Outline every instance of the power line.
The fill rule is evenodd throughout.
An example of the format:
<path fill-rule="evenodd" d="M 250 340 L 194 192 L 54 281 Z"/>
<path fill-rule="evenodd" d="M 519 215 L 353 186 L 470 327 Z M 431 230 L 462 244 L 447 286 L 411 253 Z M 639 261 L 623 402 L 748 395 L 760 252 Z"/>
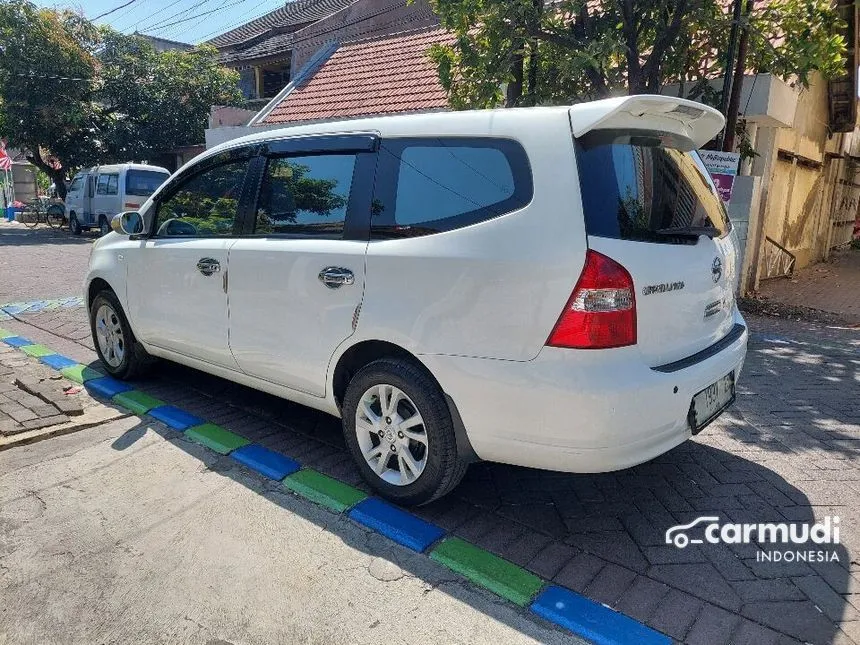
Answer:
<path fill-rule="evenodd" d="M 171 26 L 187 22 L 204 16 L 223 11 L 231 7 L 247 2 L 249 0 L 235 0 L 237 1 L 221 6 L 221 7 L 204 12 L 169 23 L 160 26 L 156 31 L 163 30 Z"/>
<path fill-rule="evenodd" d="M 184 15 L 196 8 L 210 1 L 211 0 L 200 0 L 187 8 L 186 8 L 148 25 L 143 25 L 142 29 L 147 30 L 151 30 L 156 29 L 168 22 L 174 18 Z"/>
<path fill-rule="evenodd" d="M 92 22 L 96 22 L 95 21 L 113 13 L 136 2 L 136 0 L 127 0 L 129 1 L 97 16 L 89 20 Z"/>
<path fill-rule="evenodd" d="M 249 19 L 244 19 L 248 14 L 253 12 L 256 7 L 240 15 L 240 20 L 232 23 L 209 32 L 200 38 L 199 42 L 203 42 L 212 35 L 226 33 L 240 25 L 252 22 L 272 12 L 275 9 L 268 9 Z M 282 1 L 277 4 L 282 4 Z"/>

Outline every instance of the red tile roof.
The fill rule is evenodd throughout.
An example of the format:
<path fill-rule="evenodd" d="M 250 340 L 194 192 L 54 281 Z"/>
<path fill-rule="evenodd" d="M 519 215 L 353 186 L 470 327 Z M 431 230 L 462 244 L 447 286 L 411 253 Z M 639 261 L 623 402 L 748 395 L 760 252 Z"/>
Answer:
<path fill-rule="evenodd" d="M 435 66 L 427 55 L 428 48 L 435 43 L 452 42 L 454 38 L 442 29 L 434 28 L 346 44 L 338 48 L 313 76 L 296 87 L 261 121 L 260 125 L 443 109 L 448 107 L 446 94 L 439 82 Z"/>

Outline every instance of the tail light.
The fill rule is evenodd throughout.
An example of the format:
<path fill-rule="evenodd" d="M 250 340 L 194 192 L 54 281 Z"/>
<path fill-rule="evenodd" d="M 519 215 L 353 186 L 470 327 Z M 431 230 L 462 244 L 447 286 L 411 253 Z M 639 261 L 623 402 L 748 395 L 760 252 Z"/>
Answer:
<path fill-rule="evenodd" d="M 593 250 L 587 250 L 585 265 L 571 296 L 547 341 L 548 346 L 584 349 L 597 349 L 627 346 L 637 343 L 635 291 L 632 278 L 626 269 L 614 260 Z"/>

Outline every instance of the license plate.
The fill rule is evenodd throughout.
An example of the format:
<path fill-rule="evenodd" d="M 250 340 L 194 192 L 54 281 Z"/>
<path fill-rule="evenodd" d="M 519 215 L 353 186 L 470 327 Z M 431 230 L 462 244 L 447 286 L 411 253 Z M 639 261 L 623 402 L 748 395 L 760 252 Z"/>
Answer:
<path fill-rule="evenodd" d="M 698 393 L 693 397 L 688 416 L 689 424 L 694 435 L 699 432 L 735 401 L 735 373 L 733 371 Z"/>

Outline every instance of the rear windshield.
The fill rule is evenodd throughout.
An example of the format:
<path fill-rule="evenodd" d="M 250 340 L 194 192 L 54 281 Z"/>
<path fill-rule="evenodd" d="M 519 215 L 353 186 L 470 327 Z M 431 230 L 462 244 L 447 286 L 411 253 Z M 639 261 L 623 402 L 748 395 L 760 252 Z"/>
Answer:
<path fill-rule="evenodd" d="M 696 236 L 668 235 L 668 229 L 687 229 L 691 227 L 713 227 L 722 236 L 728 233 L 730 226 L 724 206 L 709 175 L 695 151 L 687 151 L 691 146 L 689 141 L 669 135 L 647 134 L 613 131 L 594 131 L 576 141 L 579 178 L 588 235 L 652 242 L 696 244 Z"/>
<path fill-rule="evenodd" d="M 139 170 L 129 170 L 126 177 L 126 194 L 131 195 L 149 197 L 169 176 L 167 173 L 155 171 Z"/>

